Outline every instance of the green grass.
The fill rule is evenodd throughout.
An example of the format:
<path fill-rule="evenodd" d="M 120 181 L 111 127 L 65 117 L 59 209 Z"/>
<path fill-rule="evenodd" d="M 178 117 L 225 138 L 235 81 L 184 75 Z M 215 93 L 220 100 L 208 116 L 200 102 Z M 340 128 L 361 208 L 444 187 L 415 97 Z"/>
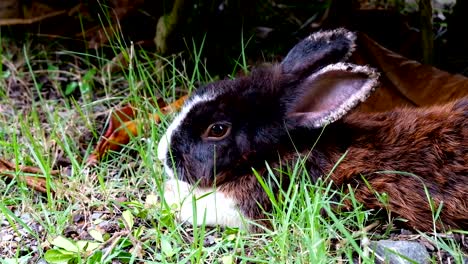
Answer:
<path fill-rule="evenodd" d="M 48 51 L 24 47 L 7 49 L 14 44 L 3 38 L 0 56 L 3 64 L 0 70 L 0 157 L 22 164 L 39 167 L 47 181 L 47 194 L 42 194 L 30 190 L 22 181 L 0 178 L 0 223 L 7 222 L 10 233 L 22 238 L 14 244 L 1 242 L 0 250 L 4 257 L 0 263 L 23 263 L 36 262 L 42 258 L 51 261 L 74 263 L 228 263 L 350 263 L 357 260 L 362 263 L 374 263 L 374 257 L 366 241 L 388 238 L 391 232 L 378 232 L 383 228 L 367 228 L 373 223 L 372 212 L 365 210 L 355 201 L 351 191 L 339 199 L 350 199 L 355 206 L 352 211 L 339 213 L 332 209 L 341 202 L 329 185 L 323 182 L 311 183 L 299 162 L 281 172 L 271 171 L 273 179 L 281 173 L 293 179 L 293 184 L 278 197 L 271 194 L 274 210 L 271 214 L 273 229 L 256 234 L 215 227 L 193 227 L 175 223 L 172 210 L 161 203 L 163 170 L 156 154 L 157 142 L 173 116 L 164 117 L 162 124 L 146 122 L 140 127 L 141 133 L 119 152 L 109 154 L 97 167 L 86 167 L 86 161 L 102 132 L 111 108 L 129 103 L 140 108 L 139 117 L 144 119 L 147 113 L 160 113 L 153 103 L 160 96 L 171 102 L 180 94 L 196 88 L 196 83 L 203 83 L 213 80 L 202 63 L 203 43 L 192 43 L 190 51 L 195 67 L 188 70 L 177 57 L 161 58 L 118 41 L 113 48 L 116 54 L 125 58 L 120 73 L 109 73 L 108 68 L 114 62 L 97 54 L 60 51 L 61 56 L 81 62 L 81 66 L 64 72 L 61 63 L 50 59 Z M 454 239 L 428 234 L 426 239 L 454 257 L 455 263 L 462 263 L 462 251 Z M 20 81 L 21 96 L 14 98 L 12 86 L 16 80 Z M 248 71 L 245 58 L 242 53 L 236 67 Z M 61 177 L 51 175 L 51 170 L 61 168 Z M 43 95 L 52 92 L 60 95 L 49 99 Z M 45 76 L 50 79 L 46 85 L 40 80 Z M 65 85 L 58 80 L 65 77 L 69 80 Z M 268 193 L 270 185 L 261 182 Z M 29 247 L 30 241 L 34 241 L 36 247 Z"/>

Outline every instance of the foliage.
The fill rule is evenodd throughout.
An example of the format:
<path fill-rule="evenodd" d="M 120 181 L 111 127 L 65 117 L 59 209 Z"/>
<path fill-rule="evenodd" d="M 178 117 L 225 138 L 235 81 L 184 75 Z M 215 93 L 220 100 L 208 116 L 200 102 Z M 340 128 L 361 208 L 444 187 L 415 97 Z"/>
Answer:
<path fill-rule="evenodd" d="M 173 116 L 164 117 L 161 124 L 143 123 L 137 127 L 138 133 L 130 138 L 130 143 L 117 153 L 112 153 L 96 167 L 87 167 L 86 162 L 106 123 L 110 109 L 130 103 L 139 107 L 137 118 L 146 117 L 148 113 L 161 115 L 161 110 L 154 103 L 159 96 L 168 102 L 204 83 L 220 78 L 208 71 L 204 58 L 205 52 L 213 47 L 208 35 L 200 41 L 188 42 L 186 52 L 192 56 L 192 63 L 188 64 L 178 56 L 163 58 L 148 52 L 120 39 L 110 43 L 113 59 L 98 51 L 78 52 L 64 49 L 57 51 L 51 49 L 56 43 L 44 46 L 31 39 L 26 39 L 23 45 L 1 37 L 0 100 L 0 156 L 24 165 L 37 166 L 46 182 L 46 192 L 44 196 L 30 190 L 20 179 L 8 180 L 0 178 L 0 213 L 1 233 L 23 238 L 21 242 L 9 241 L 0 254 L 6 255 L 2 263 L 25 263 L 43 258 L 50 263 L 133 263 L 137 262 L 158 263 L 300 263 L 373 262 L 373 257 L 366 243 L 369 239 L 387 238 L 401 231 L 393 228 L 392 222 L 400 219 L 371 217 L 376 212 L 364 210 L 353 198 L 352 192 L 345 194 L 322 182 L 310 183 L 306 174 L 300 171 L 300 162 L 282 172 L 296 180 L 275 202 L 275 209 L 271 216 L 273 228 L 261 234 L 251 234 L 241 230 L 185 226 L 174 221 L 174 208 L 167 208 L 161 203 L 163 174 L 162 166 L 156 157 L 157 143 Z M 435 248 L 435 254 L 442 252 L 458 263 L 462 263 L 463 252 L 453 235 L 423 234 Z M 248 49 L 243 49 L 241 54 L 228 57 L 236 66 L 228 65 L 233 76 L 239 70 L 249 73 Z M 250 33 L 231 36 L 232 43 L 244 47 L 252 42 Z M 354 205 L 354 210 L 344 212 L 332 210 L 349 198 Z M 55 169 L 60 169 L 61 177 L 50 174 Z M 389 225 L 377 225 L 374 219 Z M 379 199 L 385 200 L 385 194 L 378 194 Z M 263 186 L 268 193 L 269 186 L 264 182 Z M 279 172 L 271 172 L 273 178 Z"/>

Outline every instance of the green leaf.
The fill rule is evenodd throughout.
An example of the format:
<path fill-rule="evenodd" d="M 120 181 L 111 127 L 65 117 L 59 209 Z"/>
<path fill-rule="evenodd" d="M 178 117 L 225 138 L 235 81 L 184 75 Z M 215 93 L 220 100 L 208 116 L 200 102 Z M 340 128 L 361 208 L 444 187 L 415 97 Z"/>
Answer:
<path fill-rule="evenodd" d="M 2 79 L 6 79 L 10 77 L 11 75 L 11 71 L 9 70 L 4 70 L 6 71 L 2 71 L 1 77 Z"/>
<path fill-rule="evenodd" d="M 95 240 L 100 242 L 104 242 L 104 239 L 102 233 L 97 230 L 93 229 L 92 229 L 88 231 L 89 235 Z"/>
<path fill-rule="evenodd" d="M 10 258 L 0 259 L 0 263 L 3 264 L 23 264 L 30 263 L 31 256 L 21 256 L 23 257 L 15 258 Z"/>
<path fill-rule="evenodd" d="M 68 251 L 77 253 L 78 251 L 79 253 L 79 249 L 75 242 L 68 239 L 62 236 L 57 236 L 56 238 L 51 241 L 51 244 Z"/>
<path fill-rule="evenodd" d="M 110 239 L 111 237 L 112 236 L 108 233 L 105 233 L 103 236 L 104 241 L 106 241 Z"/>
<path fill-rule="evenodd" d="M 97 225 L 103 222 L 104 221 L 106 220 L 99 218 L 95 220 L 94 219 L 93 224 Z"/>
<path fill-rule="evenodd" d="M 98 250 L 100 251 L 97 251 L 91 256 L 87 259 L 87 263 L 89 264 L 102 263 L 102 259 L 103 255 L 102 251 Z"/>
<path fill-rule="evenodd" d="M 67 96 L 73 93 L 79 86 L 77 82 L 72 82 L 68 83 L 64 92 L 65 96 Z"/>
<path fill-rule="evenodd" d="M 45 253 L 44 258 L 48 263 L 66 263 L 72 259 L 78 257 L 76 254 L 68 251 L 57 249 L 52 249 L 50 250 L 49 250 Z"/>
<path fill-rule="evenodd" d="M 122 213 L 122 216 L 126 225 L 130 231 L 133 227 L 134 223 L 134 217 L 130 211 L 128 210 L 127 210 Z"/>
<path fill-rule="evenodd" d="M 133 233 L 133 235 L 135 238 L 139 238 L 143 234 L 145 230 L 144 226 L 139 226 Z"/>
<path fill-rule="evenodd" d="M 96 69 L 92 69 L 88 71 L 87 71 L 83 77 L 83 80 L 86 81 L 92 81 L 93 78 L 96 74 Z"/>
<path fill-rule="evenodd" d="M 129 263 L 130 259 L 132 258 L 132 254 L 128 252 L 122 251 L 120 251 L 115 257 L 120 261 L 123 263 Z"/>
<path fill-rule="evenodd" d="M 80 89 L 82 94 L 87 94 L 87 93 L 91 92 L 92 89 L 91 88 L 90 84 L 86 82 L 82 82 L 81 84 L 80 82 Z"/>
<path fill-rule="evenodd" d="M 87 241 L 81 240 L 80 241 L 76 241 L 78 242 L 76 243 L 81 252 L 82 252 L 86 251 L 91 252 L 98 248 L 101 244 L 101 243 Z"/>
<path fill-rule="evenodd" d="M 5 264 L 16 264 L 17 262 L 17 260 L 12 258 L 5 258 L 7 259 L 0 260 L 0 263 Z"/>
<path fill-rule="evenodd" d="M 232 264 L 234 263 L 234 259 L 232 255 L 226 255 L 228 256 L 223 256 L 221 260 L 223 264 Z"/>
<path fill-rule="evenodd" d="M 238 234 L 230 234 L 227 236 L 227 240 L 230 241 L 234 241 L 236 239 L 237 235 Z"/>
<path fill-rule="evenodd" d="M 165 256 L 169 258 L 171 258 L 175 253 L 171 244 L 165 237 L 161 237 L 161 249 Z"/>
<path fill-rule="evenodd" d="M 133 244 L 130 240 L 130 239 L 124 237 L 120 239 L 119 238 L 119 242 L 120 248 L 127 248 L 125 247 L 133 246 Z"/>
<path fill-rule="evenodd" d="M 144 206 L 146 208 L 152 208 L 156 207 L 159 203 L 158 201 L 158 197 L 154 194 L 151 194 L 147 195 Z"/>

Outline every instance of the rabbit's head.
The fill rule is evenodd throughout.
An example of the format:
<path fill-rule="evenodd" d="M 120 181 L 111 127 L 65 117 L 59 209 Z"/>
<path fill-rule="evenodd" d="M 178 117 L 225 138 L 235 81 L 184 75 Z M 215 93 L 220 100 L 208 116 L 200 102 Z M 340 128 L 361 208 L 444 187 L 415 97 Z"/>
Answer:
<path fill-rule="evenodd" d="M 344 62 L 354 50 L 355 34 L 343 29 L 316 33 L 303 40 L 292 49 L 281 63 L 268 68 L 255 69 L 247 76 L 231 80 L 224 80 L 208 84 L 200 88 L 189 98 L 160 141 L 158 148 L 158 157 L 164 164 L 166 172 L 170 178 L 176 178 L 189 184 L 202 187 L 219 186 L 227 182 L 236 181 L 237 177 L 252 172 L 252 168 L 264 167 L 267 161 L 278 160 L 278 156 L 294 152 L 294 134 L 321 130 L 320 128 L 339 119 L 370 94 L 377 83 L 378 75 L 373 69 Z"/>

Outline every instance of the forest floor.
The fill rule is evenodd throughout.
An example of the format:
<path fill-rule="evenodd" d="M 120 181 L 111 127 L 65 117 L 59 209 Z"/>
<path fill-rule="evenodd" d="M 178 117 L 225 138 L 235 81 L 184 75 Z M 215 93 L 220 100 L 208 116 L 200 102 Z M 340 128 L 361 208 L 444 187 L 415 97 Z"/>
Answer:
<path fill-rule="evenodd" d="M 88 166 L 86 161 L 106 127 L 111 110 L 129 103 L 139 108 L 139 118 L 160 111 L 152 102 L 161 96 L 167 101 L 173 101 L 179 92 L 195 88 L 196 84 L 212 80 L 201 64 L 189 71 L 166 59 L 157 67 L 153 55 L 131 47 L 117 46 L 115 58 L 128 56 L 128 60 L 113 60 L 93 51 L 81 53 L 58 49 L 52 50 L 46 45 L 31 42 L 21 45 L 12 40 L 2 39 L 0 78 L 0 157 L 15 164 L 38 167 L 41 173 L 35 176 L 46 178 L 47 187 L 44 193 L 34 191 L 21 180 L 19 172 L 14 180 L 0 176 L 0 263 L 132 263 L 372 263 L 377 259 L 369 242 L 384 239 L 414 241 L 420 242 L 431 255 L 431 261 L 437 263 L 462 263 L 468 251 L 468 242 L 463 233 L 417 233 L 393 227 L 400 220 L 374 217 L 374 213 L 358 206 L 351 212 L 322 216 L 320 212 L 332 206 L 331 193 L 323 194 L 327 187 L 302 180 L 301 187 L 291 189 L 289 195 L 273 214 L 273 228 L 261 234 L 252 234 L 237 230 L 211 227 L 193 227 L 175 223 L 173 210 L 161 202 L 163 170 L 156 154 L 158 140 L 172 117 L 168 116 L 161 124 L 145 123 L 140 127 L 139 134 L 118 152 L 112 153 L 95 166 Z M 53 175 L 52 170 L 60 170 L 59 175 Z"/>

